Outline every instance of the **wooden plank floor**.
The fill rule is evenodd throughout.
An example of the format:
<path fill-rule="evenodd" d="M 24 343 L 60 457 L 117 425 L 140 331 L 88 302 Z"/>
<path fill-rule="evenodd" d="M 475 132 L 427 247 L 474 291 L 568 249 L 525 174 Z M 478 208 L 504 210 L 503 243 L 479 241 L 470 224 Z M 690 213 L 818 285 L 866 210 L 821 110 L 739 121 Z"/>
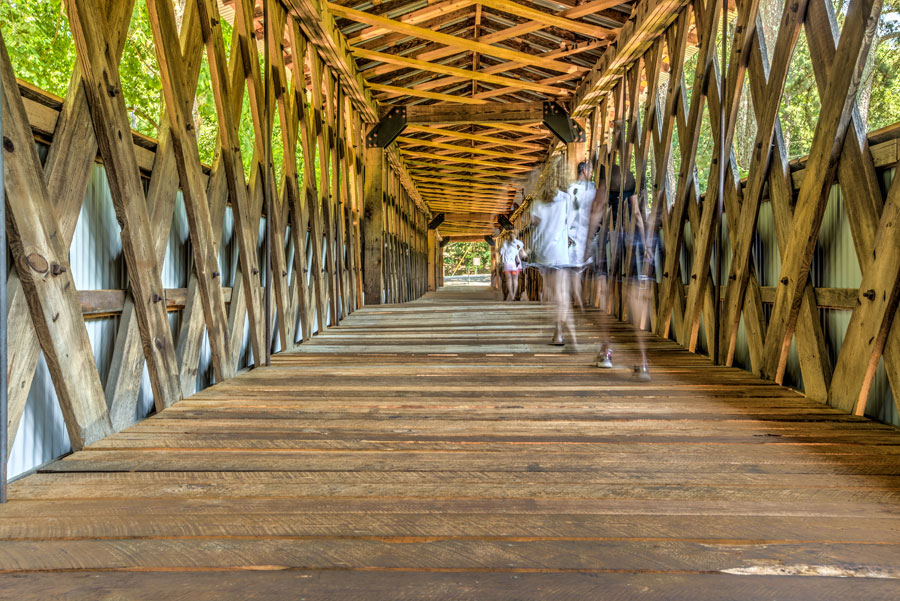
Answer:
<path fill-rule="evenodd" d="M 494 302 L 488 290 L 457 286 L 409 304 L 364 309 L 294 353 L 273 357 L 274 365 L 229 380 L 11 485 L 11 502 L 0 509 L 0 599 L 167 599 L 540 600 L 900 599 L 900 431 L 839 413 L 736 369 L 712 367 L 704 358 L 610 320 L 618 368 L 604 371 L 590 366 L 600 314 L 579 317 L 582 354 L 565 354 L 546 344 L 550 336 L 542 306 Z M 653 380 L 635 383 L 629 374 L 640 339 L 649 346 Z"/>

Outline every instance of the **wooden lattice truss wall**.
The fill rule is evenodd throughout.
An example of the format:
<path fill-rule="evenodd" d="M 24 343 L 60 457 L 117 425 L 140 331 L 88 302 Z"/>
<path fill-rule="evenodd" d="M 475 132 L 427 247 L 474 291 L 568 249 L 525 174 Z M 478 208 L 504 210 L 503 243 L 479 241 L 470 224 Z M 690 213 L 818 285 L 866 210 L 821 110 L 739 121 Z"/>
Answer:
<path fill-rule="evenodd" d="M 265 258 L 256 241 L 264 218 L 272 240 L 272 335 L 280 349 L 289 349 L 353 311 L 363 303 L 361 260 L 362 160 L 357 145 L 375 112 L 322 45 L 312 46 L 309 38 L 322 36 L 318 15 L 300 2 L 291 3 L 289 12 L 279 0 L 268 0 L 268 39 L 254 29 L 254 1 L 234 0 L 220 16 L 215 0 L 188 0 L 179 30 L 170 0 L 147 0 L 166 104 L 159 140 L 154 144 L 131 133 L 117 69 L 135 0 L 66 0 L 78 60 L 55 124 L 45 115 L 51 110 L 23 85 L 21 93 L 4 42 L 0 62 L 3 90 L 3 141 L 10 240 L 15 266 L 8 283 L 10 446 L 22 416 L 40 352 L 45 356 L 73 446 L 77 449 L 133 422 L 145 360 L 157 410 L 194 393 L 202 345 L 207 338 L 216 382 L 233 376 L 239 364 L 245 321 L 249 321 L 251 350 L 257 366 L 266 356 L 264 289 Z M 89 177 L 99 149 L 119 224 L 130 289 L 121 295 L 96 295 L 75 288 L 67 257 Z M 426 285 L 426 212 L 401 183 L 410 181 L 396 157 L 389 154 L 385 174 L 392 187 L 383 212 L 384 255 L 392 270 L 384 292 L 389 300 L 408 300 L 424 293 Z M 194 267 L 186 290 L 164 290 L 160 272 L 179 188 L 188 218 Z M 218 118 L 218 152 L 210 169 L 201 164 L 191 114 L 203 57 L 208 61 Z M 110 374 L 102 386 L 84 323 L 85 314 L 121 313 Z M 232 205 L 239 262 L 233 288 L 223 287 L 218 258 L 226 204 Z M 252 168 L 245 174 L 238 141 L 238 121 L 244 96 L 248 96 L 255 134 Z M 281 123 L 284 171 L 276 174 L 264 159 L 276 112 Z M 221 25 L 227 11 L 234 25 L 230 56 L 226 56 Z M 268 45 L 272 62 L 268 90 L 261 69 L 260 47 Z M 34 134 L 49 138 L 49 154 L 42 166 L 35 149 Z M 174 337 L 167 314 L 169 310 L 183 310 L 180 329 Z M 272 210 L 264 215 L 267 174 Z M 293 247 L 293 266 L 286 265 L 286 248 Z M 305 170 L 296 163 L 298 145 Z"/>
<path fill-rule="evenodd" d="M 714 348 L 715 315 L 714 250 L 718 213 L 715 199 L 720 177 L 715 158 L 709 172 L 706 197 L 700 197 L 696 161 L 701 128 L 706 118 L 714 141 L 713 158 L 722 144 L 726 150 L 723 218 L 731 253 L 730 270 L 722 271 L 721 360 L 733 363 L 739 328 L 743 322 L 753 372 L 782 383 L 791 344 L 795 339 L 806 394 L 849 412 L 863 413 L 878 362 L 883 357 L 894 399 L 900 397 L 900 325 L 893 324 L 900 292 L 900 239 L 896 233 L 900 207 L 900 177 L 885 192 L 879 183 L 879 172 L 897 166 L 899 159 L 897 126 L 867 137 L 855 103 L 859 80 L 881 7 L 877 0 L 852 0 L 841 30 L 829 0 L 786 1 L 774 47 L 767 47 L 759 16 L 759 0 L 737 1 L 724 90 L 720 89 L 718 48 L 715 42 L 721 19 L 721 2 L 697 0 L 687 5 L 660 37 L 650 41 L 640 58 L 611 71 L 592 93 L 601 102 L 589 113 L 596 132 L 587 149 L 572 144 L 566 151 L 580 157 L 599 144 L 607 166 L 616 163 L 632 169 L 652 200 L 614 230 L 608 212 L 603 223 L 613 276 L 604 296 L 594 301 L 696 351 L 702 320 L 708 349 Z M 806 36 L 822 106 L 809 155 L 797 167 L 788 162 L 778 114 L 793 50 L 801 34 Z M 810 270 L 830 191 L 839 183 L 863 279 L 858 290 L 812 288 Z M 780 274 L 776 287 L 762 287 L 758 280 L 752 252 L 760 204 L 771 202 L 780 255 Z M 748 178 L 739 180 L 733 149 L 737 107 L 746 79 L 758 128 Z M 851 320 L 834 366 L 828 355 L 819 315 L 819 308 L 852 309 Z M 656 281 L 648 315 L 627 315 L 626 289 L 638 271 Z M 697 68 L 688 97 L 684 69 L 686 53 L 696 53 Z M 671 158 L 676 143 L 680 151 L 680 171 L 673 172 Z M 635 256 L 635 248 L 620 241 L 640 239 L 646 252 Z M 773 304 L 767 320 L 763 303 Z M 651 152 L 657 169 L 649 171 Z M 724 131 L 719 122 L 724 104 Z M 692 234 L 686 246 L 686 225 Z"/>

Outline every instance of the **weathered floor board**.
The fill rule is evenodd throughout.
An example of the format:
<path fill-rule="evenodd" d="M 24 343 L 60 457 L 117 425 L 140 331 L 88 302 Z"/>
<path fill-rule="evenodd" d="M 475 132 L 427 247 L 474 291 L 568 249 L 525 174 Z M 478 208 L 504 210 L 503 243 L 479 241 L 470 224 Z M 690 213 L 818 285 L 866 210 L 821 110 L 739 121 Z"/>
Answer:
<path fill-rule="evenodd" d="M 580 353 L 568 354 L 546 344 L 551 334 L 541 305 L 496 303 L 486 289 L 448 288 L 414 303 L 363 309 L 292 354 L 274 356 L 272 367 L 244 373 L 12 484 L 9 504 L 0 509 L 0 599 L 363 599 L 367 600 L 676 599 L 900 599 L 900 431 L 843 414 L 736 369 L 713 367 L 703 358 L 595 313 L 579 317 Z M 617 368 L 605 371 L 590 366 L 600 323 L 611 328 Z M 636 383 L 630 376 L 642 340 L 648 347 L 653 381 Z"/>

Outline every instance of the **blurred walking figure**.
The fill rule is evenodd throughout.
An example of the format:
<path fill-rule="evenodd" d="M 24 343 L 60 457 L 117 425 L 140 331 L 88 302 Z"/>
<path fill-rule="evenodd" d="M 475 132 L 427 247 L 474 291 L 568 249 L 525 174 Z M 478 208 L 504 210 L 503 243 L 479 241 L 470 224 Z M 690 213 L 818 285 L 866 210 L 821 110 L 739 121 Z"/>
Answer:
<path fill-rule="evenodd" d="M 590 246 L 585 248 L 584 253 L 585 262 L 593 258 L 595 271 L 598 275 L 599 282 L 605 280 L 607 289 L 611 286 L 610 278 L 613 274 L 609 272 L 609 265 L 606 260 L 606 231 L 615 215 L 619 197 L 618 188 L 614 190 L 604 165 L 600 163 L 594 197 L 589 210 L 586 238 L 592 241 Z M 612 358 L 613 352 L 609 342 L 609 337 L 604 323 L 601 319 L 598 325 L 600 329 L 599 344 L 595 365 L 602 368 L 613 368 Z M 614 165 L 613 173 L 618 174 L 618 168 Z M 601 299 L 605 294 L 598 290 L 598 294 Z M 620 179 L 616 178 L 616 184 Z"/>
<path fill-rule="evenodd" d="M 507 285 L 507 296 L 503 299 L 514 301 L 517 299 L 519 276 L 522 271 L 522 255 L 524 252 L 524 243 L 517 238 L 514 231 L 509 238 L 504 241 L 499 251 L 504 275 Z"/>
<path fill-rule="evenodd" d="M 583 282 L 582 276 L 585 265 L 589 264 L 591 259 L 587 247 L 589 239 L 588 234 L 592 208 L 596 194 L 596 187 L 592 181 L 593 169 L 592 164 L 588 161 L 581 161 L 577 167 L 577 180 L 566 190 L 569 196 L 570 204 L 567 218 L 568 228 L 568 235 L 572 243 L 569 247 L 569 275 L 573 297 L 576 305 L 580 310 L 584 309 L 582 294 Z"/>
<path fill-rule="evenodd" d="M 566 333 L 573 348 L 577 344 L 573 320 L 570 309 L 571 301 L 568 266 L 570 266 L 569 252 L 570 240 L 568 233 L 568 215 L 570 208 L 570 199 L 567 193 L 558 189 L 550 189 L 544 193 L 543 202 L 536 204 L 532 211 L 532 220 L 536 227 L 533 242 L 536 262 L 540 265 L 544 283 L 545 296 L 555 307 L 555 329 L 551 344 L 563 347 L 566 343 Z"/>
<path fill-rule="evenodd" d="M 641 329 L 642 319 L 649 306 L 650 296 L 650 289 L 652 278 L 643 274 L 644 264 L 653 258 L 646 255 L 645 249 L 651 245 L 646 245 L 645 217 L 641 200 L 644 193 L 643 186 L 641 196 L 633 194 L 629 197 L 625 206 L 630 214 L 625 223 L 631 222 L 625 235 L 625 244 L 633 246 L 632 254 L 633 258 L 631 269 L 632 274 L 628 281 L 627 291 L 628 307 L 630 318 L 637 329 Z M 638 335 L 637 340 L 641 356 L 641 364 L 634 366 L 633 376 L 638 380 L 649 381 L 650 377 L 645 345 L 643 336 Z"/>

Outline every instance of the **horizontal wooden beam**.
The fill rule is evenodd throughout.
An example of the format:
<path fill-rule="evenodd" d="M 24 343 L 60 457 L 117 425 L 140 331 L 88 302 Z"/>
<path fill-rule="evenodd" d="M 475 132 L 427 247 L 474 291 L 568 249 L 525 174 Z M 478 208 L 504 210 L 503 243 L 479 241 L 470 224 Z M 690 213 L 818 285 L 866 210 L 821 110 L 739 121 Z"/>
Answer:
<path fill-rule="evenodd" d="M 450 167 L 453 165 L 433 165 L 431 169 L 415 169 L 410 172 L 414 178 L 423 177 L 438 177 L 450 180 L 466 180 L 485 183 L 496 183 L 520 187 L 524 181 L 524 177 L 511 177 L 507 174 L 476 170 L 469 173 L 451 172 L 447 171 L 442 167 Z M 493 175 L 483 175 L 489 173 Z"/>
<path fill-rule="evenodd" d="M 497 214 L 494 212 L 468 211 L 470 212 L 460 213 L 449 212 L 445 213 L 445 223 L 449 223 L 451 224 L 463 222 L 480 223 L 494 223 L 496 220 Z"/>
<path fill-rule="evenodd" d="M 477 165 L 519 172 L 526 172 L 531 171 L 531 167 L 488 161 L 477 159 L 466 158 L 438 155 L 414 151 L 410 151 L 401 149 L 401 155 L 411 157 L 435 159 L 441 161 L 461 163 Z"/>
<path fill-rule="evenodd" d="M 449 172 L 465 174 L 474 174 L 492 177 L 520 180 L 524 179 L 524 175 L 520 173 L 511 173 L 504 171 L 495 171 L 469 166 L 465 167 L 463 166 L 432 162 L 413 159 L 408 159 L 407 162 L 413 170 L 421 172 L 424 168 L 429 170 L 433 173 L 444 172 Z M 445 159 L 442 155 L 439 159 Z"/>
<path fill-rule="evenodd" d="M 422 190 L 423 197 L 442 197 L 486 201 L 506 207 L 514 200 L 513 196 L 498 195 L 487 192 L 469 191 L 457 189 L 450 189 L 433 188 Z"/>
<path fill-rule="evenodd" d="M 454 95 L 389 85 L 370 83 L 367 85 L 374 91 L 382 92 L 390 96 L 400 97 L 409 96 L 437 100 L 445 102 L 472 105 L 485 105 L 490 101 L 464 96 L 460 96 Z"/>
<path fill-rule="evenodd" d="M 491 136 L 461 132 L 453 130 L 436 128 L 423 125 L 409 125 L 406 130 L 408 132 L 415 132 L 438 135 L 444 138 L 454 138 L 493 144 L 499 146 L 508 146 L 538 151 L 543 151 L 547 148 L 543 145 L 527 142 L 523 142 L 513 139 L 508 139 Z M 444 141 L 439 138 L 434 141 Z"/>
<path fill-rule="evenodd" d="M 422 146 L 447 150 L 457 153 L 465 153 L 496 157 L 501 158 L 517 159 L 526 161 L 538 161 L 540 157 L 523 156 L 512 153 L 492 150 L 487 150 L 483 148 L 462 146 L 403 136 L 400 136 L 395 140 L 403 146 Z"/>
<path fill-rule="evenodd" d="M 77 292 L 81 305 L 82 316 L 93 319 L 121 314 L 129 291 L 120 289 L 102 289 L 100 290 L 81 290 Z M 187 297 L 187 288 L 167 288 L 164 293 L 167 311 L 172 312 L 184 309 Z M 231 303 L 232 287 L 223 287 L 223 293 L 226 303 Z"/>
<path fill-rule="evenodd" d="M 459 77 L 466 80 L 473 80 L 518 89 L 531 90 L 549 95 L 562 96 L 567 95 L 571 92 L 565 88 L 519 79 L 469 70 L 391 54 L 358 48 L 351 50 L 355 56 L 380 62 L 402 66 L 429 72 Z"/>
<path fill-rule="evenodd" d="M 485 209 L 489 208 L 501 211 L 505 211 L 509 210 L 511 199 L 502 199 L 463 194 L 454 191 L 450 192 L 430 192 L 422 196 L 432 201 L 439 203 L 452 203 L 458 212 L 461 208 L 461 202 L 465 206 L 473 206 Z"/>
<path fill-rule="evenodd" d="M 475 189 L 494 190 L 517 189 L 515 184 L 500 182 L 493 182 L 468 178 L 438 177 L 434 177 L 414 176 L 414 180 L 418 186 L 428 185 L 430 183 L 438 183 L 445 186 L 449 186 L 462 187 Z"/>
<path fill-rule="evenodd" d="M 816 300 L 816 306 L 820 309 L 851 310 L 857 307 L 860 291 L 855 288 L 835 288 L 821 287 L 813 289 Z M 760 297 L 760 301 L 765 304 L 774 304 L 777 288 L 773 286 L 759 286 Z M 684 286 L 685 298 L 690 289 L 689 285 Z M 725 302 L 724 292 L 720 301 Z"/>
<path fill-rule="evenodd" d="M 478 106 L 428 105 L 412 105 L 407 108 L 407 123 L 414 124 L 492 123 L 496 122 L 509 123 L 541 123 L 543 119 L 543 102 L 530 102 L 528 103 L 491 103 Z"/>
<path fill-rule="evenodd" d="M 423 197 L 429 197 L 433 198 L 444 194 L 455 195 L 453 198 L 467 198 L 487 201 L 504 206 L 508 206 L 508 203 L 513 200 L 513 196 L 497 195 L 489 193 L 483 193 L 475 191 L 464 191 L 452 189 L 444 189 L 434 188 L 422 191 Z"/>
<path fill-rule="evenodd" d="M 485 243 L 483 237 L 484 233 L 474 234 L 470 234 L 467 232 L 462 235 L 458 235 L 453 232 L 449 232 L 445 235 L 452 236 L 452 242 L 466 242 Z M 493 233 L 491 232 L 484 232 L 487 233 Z"/>
<path fill-rule="evenodd" d="M 488 197 L 506 200 L 511 199 L 515 196 L 515 189 L 503 189 L 497 188 L 485 190 L 470 187 L 464 184 L 463 185 L 428 183 L 420 183 L 419 188 L 423 194 L 437 191 L 444 192 L 450 192 L 454 191 L 486 198 Z"/>

